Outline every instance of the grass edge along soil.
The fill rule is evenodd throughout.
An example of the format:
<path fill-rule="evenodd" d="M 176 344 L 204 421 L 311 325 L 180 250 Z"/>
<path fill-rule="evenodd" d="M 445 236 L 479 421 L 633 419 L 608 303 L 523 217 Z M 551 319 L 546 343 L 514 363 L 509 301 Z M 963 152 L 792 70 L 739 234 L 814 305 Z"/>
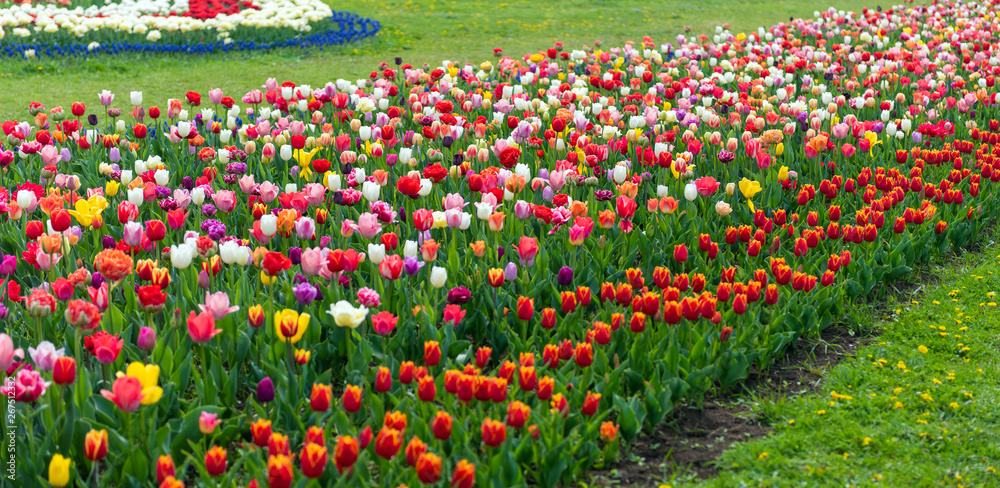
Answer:
<path fill-rule="evenodd" d="M 943 279 L 939 284 L 925 288 L 921 298 L 897 304 L 888 320 L 880 321 L 879 334 L 827 373 L 822 386 L 812 394 L 757 404 L 755 413 L 770 420 L 775 428 L 771 434 L 737 446 L 724 453 L 717 462 L 719 477 L 703 481 L 701 487 L 744 486 L 1000 486 L 1000 448 L 995 441 L 1000 432 L 1000 421 L 995 414 L 1000 398 L 1000 337 L 996 293 L 1000 286 L 1000 245 L 992 244 L 978 253 L 964 254 L 953 262 L 932 270 Z"/>
<path fill-rule="evenodd" d="M 592 472 L 592 485 L 656 486 L 673 488 L 695 485 L 703 487 L 757 486 L 997 486 L 1000 452 L 987 441 L 1000 433 L 1000 422 L 989 420 L 988 412 L 995 410 L 1000 391 L 995 370 L 1000 361 L 1000 329 L 990 325 L 996 316 L 996 291 L 1000 286 L 1000 247 L 993 227 L 985 245 L 927 265 L 900 281 L 887 285 L 888 298 L 863 304 L 856 316 L 823 330 L 820 337 L 803 337 L 771 368 L 750 377 L 740 389 L 708 400 L 700 407 L 679 408 L 664 424 L 632 441 L 626 457 L 609 469 Z M 976 375 L 975 384 L 961 384 L 954 360 Z M 952 449 L 951 443 L 962 443 L 955 456 L 941 456 L 938 451 Z M 887 424 L 876 417 L 882 412 L 896 417 Z M 892 382 L 893 376 L 908 375 L 903 386 Z M 920 455 L 942 461 L 920 463 Z M 905 396 L 919 398 L 907 407 Z M 935 398 L 940 390 L 950 397 Z M 901 358 L 891 365 L 888 356 Z M 971 423 L 970 432 L 959 433 Z M 978 451 L 975 440 L 983 439 Z"/>

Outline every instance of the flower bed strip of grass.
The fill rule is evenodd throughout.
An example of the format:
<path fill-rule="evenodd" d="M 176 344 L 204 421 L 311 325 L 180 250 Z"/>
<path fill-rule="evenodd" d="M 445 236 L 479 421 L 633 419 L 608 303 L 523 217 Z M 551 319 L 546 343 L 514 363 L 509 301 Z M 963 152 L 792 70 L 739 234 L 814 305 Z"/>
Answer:
<path fill-rule="evenodd" d="M 777 428 L 771 435 L 733 447 L 719 458 L 719 477 L 702 482 L 701 486 L 997 486 L 1000 482 L 1000 443 L 1000 418 L 996 414 L 1000 400 L 1000 331 L 996 292 L 1000 287 L 1000 246 L 994 245 L 979 254 L 966 255 L 953 265 L 934 270 L 944 281 L 927 289 L 922 298 L 893 306 L 891 316 L 881 326 L 881 335 L 830 371 L 820 392 L 768 406 Z"/>

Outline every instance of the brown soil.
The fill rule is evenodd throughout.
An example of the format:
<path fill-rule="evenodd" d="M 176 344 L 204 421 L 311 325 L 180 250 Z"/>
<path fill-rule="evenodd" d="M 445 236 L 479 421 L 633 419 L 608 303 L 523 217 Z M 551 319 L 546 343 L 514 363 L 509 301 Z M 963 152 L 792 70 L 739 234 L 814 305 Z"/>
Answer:
<path fill-rule="evenodd" d="M 768 434 L 770 427 L 756 415 L 747 403 L 734 403 L 737 394 L 731 393 L 706 400 L 702 407 L 678 407 L 672 417 L 650 434 L 643 433 L 630 444 L 631 455 L 606 469 L 592 473 L 593 484 L 599 486 L 656 486 L 656 480 L 676 474 L 687 474 L 701 478 L 712 477 L 717 471 L 714 461 L 733 444 Z M 779 362 L 767 371 L 754 373 L 741 385 L 759 396 L 775 395 L 792 396 L 812 392 L 819 388 L 823 373 L 856 350 L 863 340 L 840 325 L 823 330 L 820 340 L 800 339 Z"/>

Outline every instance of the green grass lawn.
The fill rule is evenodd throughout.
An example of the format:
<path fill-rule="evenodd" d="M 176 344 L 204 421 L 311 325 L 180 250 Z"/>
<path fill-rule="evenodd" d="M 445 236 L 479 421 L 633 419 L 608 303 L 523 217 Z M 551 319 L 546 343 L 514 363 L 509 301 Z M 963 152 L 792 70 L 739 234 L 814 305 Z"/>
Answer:
<path fill-rule="evenodd" d="M 719 477 L 701 482 L 700 487 L 785 486 L 1000 487 L 1000 314 L 997 293 L 1000 289 L 1000 245 L 993 245 L 980 253 L 969 254 L 952 263 L 926 270 L 943 281 L 926 287 L 915 301 L 890 305 L 890 317 L 877 326 L 877 334 L 852 357 L 828 371 L 819 392 L 796 398 L 760 395 L 754 413 L 775 426 L 774 433 L 728 450 L 718 461 Z M 683 475 L 667 482 L 674 487 L 685 486 Z"/>
<path fill-rule="evenodd" d="M 36 100 L 50 107 L 80 101 L 93 105 L 100 90 L 107 89 L 125 98 L 129 91 L 142 91 L 147 104 L 162 104 L 169 98 L 178 98 L 189 89 L 203 92 L 218 86 L 237 99 L 250 89 L 260 86 L 269 77 L 317 85 L 339 78 L 354 79 L 368 75 L 378 63 L 402 56 L 405 63 L 438 65 L 443 59 L 478 63 L 492 58 L 492 49 L 499 46 L 509 55 L 518 56 L 550 47 L 557 41 L 563 41 L 568 49 L 601 40 L 608 47 L 650 36 L 658 43 L 672 41 L 689 26 L 692 34 L 713 35 L 716 26 L 729 22 L 734 33 L 789 20 L 789 16 L 811 16 L 815 10 L 831 6 L 852 11 L 875 4 L 868 0 L 729 0 L 705 1 L 563 0 L 556 2 L 470 0 L 466 1 L 350 0 L 330 3 L 335 9 L 352 11 L 381 21 L 383 30 L 377 37 L 346 46 L 306 52 L 298 49 L 284 49 L 261 54 L 234 54 L 226 56 L 181 56 L 131 55 L 25 61 L 5 59 L 0 63 L 0 120 L 25 117 L 27 104 Z"/>

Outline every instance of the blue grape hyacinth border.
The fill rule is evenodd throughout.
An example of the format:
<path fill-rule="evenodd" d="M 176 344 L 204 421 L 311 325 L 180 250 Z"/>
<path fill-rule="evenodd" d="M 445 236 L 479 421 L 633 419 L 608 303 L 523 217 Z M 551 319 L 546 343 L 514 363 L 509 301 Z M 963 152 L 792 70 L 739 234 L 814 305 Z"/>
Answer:
<path fill-rule="evenodd" d="M 36 57 L 93 56 L 104 54 L 141 53 L 175 53 L 197 55 L 202 55 L 246 51 L 263 51 L 277 48 L 296 47 L 307 49 L 312 48 L 322 49 L 327 46 L 341 45 L 362 40 L 376 35 L 382 27 L 378 21 L 349 12 L 334 11 L 329 20 L 338 25 L 339 29 L 333 29 L 320 33 L 295 37 L 275 42 L 262 42 L 237 40 L 227 44 L 221 41 L 178 44 L 145 42 L 125 42 L 103 43 L 93 49 L 82 43 L 64 44 L 36 43 L 20 43 L 0 47 L 0 58 L 27 58 L 25 52 L 33 50 Z"/>

